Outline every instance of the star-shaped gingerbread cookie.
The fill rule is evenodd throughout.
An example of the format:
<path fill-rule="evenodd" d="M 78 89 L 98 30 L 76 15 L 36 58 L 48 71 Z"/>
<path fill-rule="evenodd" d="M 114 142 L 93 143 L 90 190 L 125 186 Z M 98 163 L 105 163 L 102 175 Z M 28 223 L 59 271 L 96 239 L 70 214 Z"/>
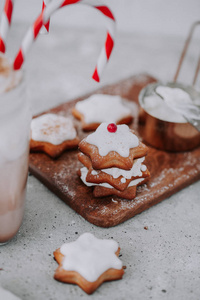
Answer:
<path fill-rule="evenodd" d="M 94 169 L 104 169 L 113 167 L 120 168 L 126 170 L 130 170 L 133 165 L 133 160 L 147 155 L 148 149 L 146 145 L 139 141 L 133 130 L 129 129 L 127 125 L 122 125 L 116 126 L 117 130 L 114 132 L 107 129 L 110 124 L 106 123 L 102 123 L 95 132 L 89 135 L 85 138 L 79 143 L 79 150 L 91 159 L 92 165 Z"/>
<path fill-rule="evenodd" d="M 86 99 L 77 102 L 74 108 L 72 109 L 72 113 L 77 119 L 81 120 L 82 128 L 83 130 L 88 131 L 94 130 L 103 122 L 114 122 L 117 124 L 130 124 L 133 118 L 132 116 L 131 109 L 126 105 L 126 100 L 121 98 L 120 96 L 103 94 L 94 94 Z"/>
<path fill-rule="evenodd" d="M 77 148 L 80 141 L 77 135 L 76 129 L 74 127 L 73 123 L 71 119 L 63 116 L 50 113 L 48 113 L 35 118 L 31 121 L 31 131 L 30 152 L 44 152 L 53 158 L 55 158 L 62 154 L 65 150 Z"/>
<path fill-rule="evenodd" d="M 118 257 L 120 250 L 117 242 L 113 240 L 104 239 L 100 239 L 96 238 L 93 234 L 89 233 L 83 233 L 77 240 L 73 242 L 63 244 L 61 247 L 54 252 L 54 256 L 59 265 L 55 272 L 54 278 L 59 281 L 67 283 L 71 283 L 79 285 L 86 293 L 91 294 L 104 282 L 114 280 L 121 279 L 124 273 L 124 272 L 121 260 Z"/>

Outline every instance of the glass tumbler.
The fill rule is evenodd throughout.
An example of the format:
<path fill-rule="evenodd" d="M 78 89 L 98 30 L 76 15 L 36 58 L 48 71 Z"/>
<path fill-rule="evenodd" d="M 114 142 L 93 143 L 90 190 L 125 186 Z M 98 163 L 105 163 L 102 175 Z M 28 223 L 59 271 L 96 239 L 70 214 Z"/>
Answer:
<path fill-rule="evenodd" d="M 23 219 L 25 202 L 26 187 L 28 172 L 29 146 L 30 136 L 30 131 L 31 113 L 26 93 L 26 85 L 23 75 L 19 82 L 8 88 L 7 91 L 0 93 L 0 245 L 6 243 L 15 236 L 19 229 Z"/>

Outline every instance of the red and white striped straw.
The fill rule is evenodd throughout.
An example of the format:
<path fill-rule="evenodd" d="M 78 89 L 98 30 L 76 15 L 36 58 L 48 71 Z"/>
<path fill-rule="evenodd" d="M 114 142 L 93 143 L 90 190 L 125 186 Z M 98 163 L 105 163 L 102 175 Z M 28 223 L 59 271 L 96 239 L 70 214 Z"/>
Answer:
<path fill-rule="evenodd" d="M 11 24 L 12 15 L 14 3 L 14 0 L 5 0 L 4 10 L 3 11 L 1 16 L 0 31 L 0 52 L 1 52 L 5 53 L 6 49 L 6 40 L 9 28 Z"/>
<path fill-rule="evenodd" d="M 45 25 L 44 23 L 44 31 L 40 31 L 40 33 L 45 33 L 43 32 L 48 33 L 49 31 L 50 21 L 49 19 Z M 42 7 L 42 11 L 46 8 L 47 4 L 51 2 L 48 0 L 43 0 Z"/>
<path fill-rule="evenodd" d="M 49 3 L 41 13 L 33 24 L 29 29 L 23 40 L 19 51 L 14 61 L 13 68 L 16 70 L 20 69 L 26 58 L 28 52 L 31 46 L 36 39 L 42 26 L 47 23 L 53 13 L 58 9 L 71 4 L 83 4 L 91 6 L 95 8 L 101 12 L 106 18 L 108 26 L 107 31 L 107 35 L 104 47 L 103 48 L 98 59 L 96 67 L 92 77 L 95 80 L 99 82 L 100 81 L 100 77 L 103 71 L 105 66 L 108 61 L 112 51 L 114 45 L 115 27 L 115 19 L 110 9 L 106 6 L 100 1 L 88 0 L 53 0 L 50 4 Z"/>

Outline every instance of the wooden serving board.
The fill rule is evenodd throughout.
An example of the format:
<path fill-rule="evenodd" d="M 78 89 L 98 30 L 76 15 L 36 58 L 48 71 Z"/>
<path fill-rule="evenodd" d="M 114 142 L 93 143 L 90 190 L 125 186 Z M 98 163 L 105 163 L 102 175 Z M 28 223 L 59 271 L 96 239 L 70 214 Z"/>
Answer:
<path fill-rule="evenodd" d="M 55 160 L 42 153 L 34 153 L 30 154 L 30 172 L 74 210 L 84 218 L 91 223 L 101 227 L 110 227 L 122 223 L 152 206 L 194 182 L 200 179 L 200 147 L 190 152 L 176 153 L 171 153 L 155 149 L 150 147 L 149 152 L 146 158 L 146 164 L 151 173 L 151 177 L 150 181 L 137 189 L 137 195 L 135 199 L 130 201 L 116 197 L 94 198 L 92 192 L 92 188 L 84 185 L 77 175 L 77 170 L 82 166 L 77 159 L 77 154 L 78 150 L 65 152 L 62 156 Z M 138 95 L 141 89 L 149 83 L 154 82 L 155 79 L 145 74 L 141 74 L 112 85 L 104 87 L 93 93 L 105 93 L 114 95 L 116 94 L 126 98 L 132 102 L 138 102 Z M 63 104 L 55 108 L 48 111 L 49 112 L 59 113 L 66 116 L 71 115 L 71 109 L 75 103 L 89 96 L 85 96 Z M 74 120 L 77 127 L 80 138 L 83 138 L 86 134 L 81 130 L 79 121 Z M 139 125 L 136 118 L 134 123 L 129 126 L 137 130 Z"/>

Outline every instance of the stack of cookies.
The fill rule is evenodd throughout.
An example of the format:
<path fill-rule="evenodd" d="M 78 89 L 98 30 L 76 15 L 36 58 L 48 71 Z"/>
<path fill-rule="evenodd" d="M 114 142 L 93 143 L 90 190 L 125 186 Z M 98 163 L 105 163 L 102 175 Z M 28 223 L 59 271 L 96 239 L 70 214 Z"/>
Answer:
<path fill-rule="evenodd" d="M 93 193 L 95 197 L 101 197 L 115 195 L 122 198 L 132 200 L 136 195 L 136 187 L 146 182 L 149 178 L 150 174 L 144 162 L 148 149 L 138 138 L 133 131 L 126 125 L 117 125 L 114 123 L 102 123 L 95 132 L 89 135 L 79 143 L 79 148 L 81 152 L 78 155 L 78 159 L 84 166 L 78 172 L 79 175 L 84 184 L 88 186 L 94 186 Z"/>

